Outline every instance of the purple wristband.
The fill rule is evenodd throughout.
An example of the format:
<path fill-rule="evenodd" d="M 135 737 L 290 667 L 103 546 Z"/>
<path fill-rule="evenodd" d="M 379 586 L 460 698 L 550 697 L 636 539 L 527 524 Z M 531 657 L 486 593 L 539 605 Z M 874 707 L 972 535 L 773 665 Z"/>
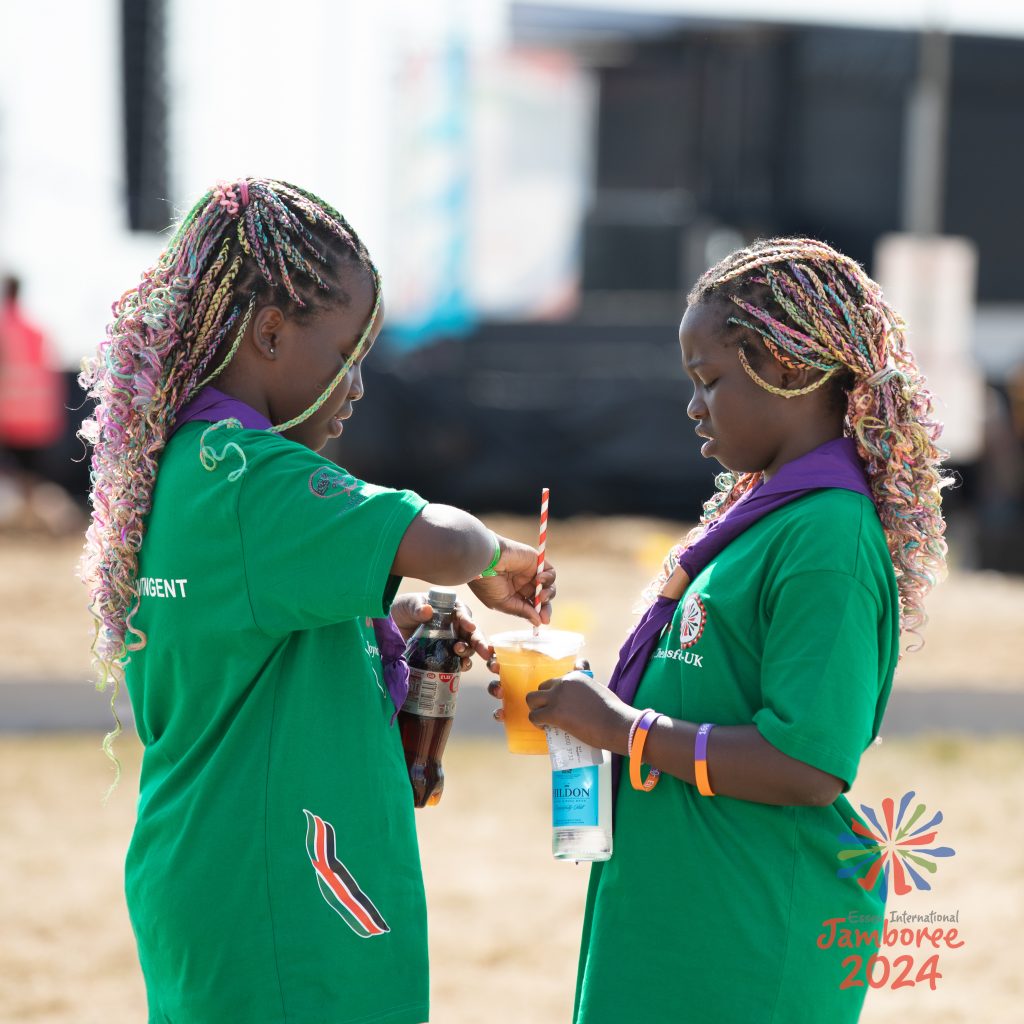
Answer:
<path fill-rule="evenodd" d="M 627 756 L 631 756 L 633 741 L 637 730 L 643 728 L 648 728 L 652 725 L 654 720 L 661 716 L 656 710 L 649 708 L 642 712 L 640 716 L 636 719 L 631 727 L 627 744 Z"/>
<path fill-rule="evenodd" d="M 708 738 L 711 731 L 715 726 L 711 723 L 703 723 L 698 728 L 695 740 L 694 757 L 694 761 L 706 761 L 707 757 L 707 752 Z"/>

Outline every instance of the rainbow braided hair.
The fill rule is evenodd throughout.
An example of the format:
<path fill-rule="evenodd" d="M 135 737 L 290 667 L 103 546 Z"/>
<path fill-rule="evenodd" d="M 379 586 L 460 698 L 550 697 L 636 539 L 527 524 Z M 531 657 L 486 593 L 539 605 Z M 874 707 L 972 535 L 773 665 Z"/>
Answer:
<path fill-rule="evenodd" d="M 690 306 L 720 299 L 736 311 L 726 322 L 744 333 L 738 355 L 743 368 L 760 387 L 786 398 L 809 392 L 829 381 L 846 408 L 845 431 L 854 440 L 866 470 L 897 578 L 902 629 L 916 633 L 924 623 L 923 598 L 945 573 L 946 549 L 940 490 L 952 482 L 939 468 L 946 453 L 936 445 L 942 428 L 933 417 L 932 397 L 906 343 L 904 322 L 884 299 L 880 288 L 857 263 L 820 241 L 802 238 L 761 240 L 728 256 L 700 277 L 687 299 Z M 760 475 L 725 472 L 716 477 L 716 492 L 705 504 L 700 523 L 682 545 L 673 549 L 648 594 L 655 593 L 674 568 L 680 553 L 757 482 Z M 806 388 L 787 390 L 768 385 L 749 364 L 748 353 L 757 355 L 745 338 L 757 335 L 769 356 L 788 368 L 812 367 L 822 374 Z"/>
<path fill-rule="evenodd" d="M 98 404 L 79 435 L 94 448 L 91 461 L 91 519 L 80 567 L 97 627 L 92 647 L 100 692 L 112 684 L 112 710 L 128 654 L 146 643 L 138 633 L 129 644 L 131 614 L 138 603 L 137 564 L 161 453 L 178 412 L 200 387 L 215 379 L 233 358 L 257 307 L 273 302 L 288 316 L 300 320 L 313 317 L 329 305 L 346 305 L 351 300 L 339 282 L 343 263 L 364 267 L 373 277 L 376 303 L 364 332 L 349 360 L 313 405 L 291 421 L 272 428 L 279 433 L 298 425 L 320 408 L 356 360 L 376 319 L 381 298 L 380 278 L 362 242 L 344 218 L 321 199 L 288 183 L 249 177 L 208 190 L 184 218 L 154 266 L 112 306 L 113 320 L 95 356 L 84 361 L 79 383 Z M 115 710 L 115 727 L 103 743 L 106 752 L 122 728 Z"/>

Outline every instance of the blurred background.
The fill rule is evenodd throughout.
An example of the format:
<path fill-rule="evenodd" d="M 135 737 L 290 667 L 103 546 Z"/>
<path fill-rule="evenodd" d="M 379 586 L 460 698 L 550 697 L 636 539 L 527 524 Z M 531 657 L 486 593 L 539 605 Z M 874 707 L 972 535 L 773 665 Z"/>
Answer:
<path fill-rule="evenodd" d="M 138 757 L 130 735 L 123 740 L 128 777 L 105 809 L 106 764 L 96 750 L 110 712 L 89 686 L 89 622 L 75 568 L 89 475 L 75 432 L 88 410 L 75 378 L 80 360 L 102 339 L 111 304 L 157 258 L 175 221 L 214 181 L 250 174 L 288 179 L 323 196 L 351 219 L 383 272 L 388 322 L 366 370 L 367 400 L 330 455 L 361 476 L 466 507 L 530 542 L 540 486 L 552 487 L 550 554 L 560 569 L 559 625 L 584 630 L 598 670 L 610 671 L 637 593 L 710 491 L 714 472 L 693 443 L 676 333 L 689 287 L 710 263 L 757 236 L 800 233 L 822 238 L 863 262 L 910 324 L 910 338 L 937 395 L 958 487 L 947 493 L 952 576 L 933 596 L 925 647 L 901 664 L 884 747 L 865 756 L 868 803 L 916 786 L 946 810 L 958 856 L 935 910 L 962 909 L 974 932 L 940 992 L 874 992 L 864 1018 L 882 1022 L 921 1010 L 933 1021 L 1011 1020 L 1022 990 L 1008 941 L 1024 884 L 1024 828 L 1011 798 L 1024 754 L 1024 288 L 1019 251 L 1024 227 L 1024 4 L 1002 0 L 561 0 L 553 4 L 514 0 L 247 0 L 246 4 L 191 0 L 39 0 L 0 8 L 0 373 L 31 365 L 31 385 L 0 409 L 0 792 L 7 821 L 0 860 L 7 881 L 0 893 L 0 1021 L 141 1020 L 141 987 L 119 887 Z M 453 772 L 442 809 L 423 813 L 424 856 L 433 912 L 436 1022 L 478 1021 L 481 998 L 496 1006 L 488 1020 L 566 1021 L 585 877 L 546 860 L 544 765 L 501 756 L 481 686 L 465 686 L 452 749 L 467 785 Z M 547 909 L 541 944 L 488 867 L 499 855 L 517 890 Z M 489 770 L 513 781 L 517 796 L 498 807 L 476 777 Z M 80 868 L 69 878 L 65 850 L 41 851 L 55 815 Z M 453 876 L 450 859 L 467 853 L 477 869 Z M 533 834 L 513 856 L 507 837 Z"/>
<path fill-rule="evenodd" d="M 687 289 L 708 264 L 753 237 L 786 233 L 819 236 L 866 264 L 910 323 L 911 339 L 941 399 L 947 445 L 964 481 L 949 506 L 965 541 L 961 557 L 981 566 L 1023 570 L 1024 308 L 1018 252 L 1024 216 L 1018 171 L 1024 159 L 1024 5 L 993 0 L 866 0 L 860 3 L 570 0 L 553 4 L 504 0 L 385 0 L 368 6 L 324 0 L 250 0 L 244 6 L 195 0 L 100 0 L 68 6 L 46 1 L 6 7 L 0 80 L 0 269 L 22 278 L 22 305 L 44 328 L 76 409 L 43 466 L 79 502 L 88 486 L 86 466 L 69 462 L 82 403 L 72 378 L 80 360 L 102 336 L 111 303 L 158 255 L 173 221 L 216 179 L 258 173 L 303 183 L 342 209 L 361 233 L 384 273 L 388 321 L 369 372 L 376 401 L 363 405 L 358 429 L 346 432 L 344 460 L 355 471 L 482 510 L 530 510 L 541 482 L 555 489 L 554 511 L 690 516 L 712 479 L 695 446 L 677 443 L 686 425 L 676 335 Z"/>

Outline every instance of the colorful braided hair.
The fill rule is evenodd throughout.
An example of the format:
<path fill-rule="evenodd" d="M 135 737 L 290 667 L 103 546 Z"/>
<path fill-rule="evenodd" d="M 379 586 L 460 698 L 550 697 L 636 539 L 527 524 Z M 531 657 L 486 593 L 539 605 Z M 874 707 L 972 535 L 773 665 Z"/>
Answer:
<path fill-rule="evenodd" d="M 274 302 L 288 317 L 301 321 L 315 316 L 329 305 L 347 305 L 351 300 L 341 285 L 340 269 L 345 262 L 369 271 L 375 285 L 375 302 L 371 317 L 353 353 L 332 382 L 307 411 L 272 430 L 285 432 L 316 412 L 347 373 L 363 348 L 380 307 L 380 278 L 361 240 L 343 217 L 321 199 L 286 182 L 251 178 L 221 184 L 204 194 L 182 221 L 155 265 L 112 306 L 113 320 L 95 356 L 84 361 L 79 383 L 97 403 L 92 417 L 83 424 L 80 436 L 94 447 L 91 462 L 91 521 L 80 566 L 96 627 L 92 650 L 100 692 L 110 685 L 115 724 L 103 747 L 118 767 L 110 746 L 122 729 L 114 706 L 128 653 L 144 646 L 146 639 L 132 630 L 130 619 L 138 601 L 137 567 L 160 456 L 179 411 L 198 389 L 216 378 L 233 358 L 256 309 Z M 204 446 L 204 466 L 210 460 Z"/>
<path fill-rule="evenodd" d="M 730 255 L 702 275 L 687 298 L 690 306 L 719 300 L 735 311 L 726 322 L 741 332 L 738 356 L 743 369 L 760 387 L 788 399 L 829 383 L 845 406 L 845 434 L 853 439 L 865 467 L 897 578 L 901 628 L 915 634 L 924 623 L 923 598 L 945 572 L 946 549 L 940 490 L 952 482 L 939 468 L 946 453 L 936 445 L 942 428 L 933 417 L 932 397 L 906 343 L 904 322 L 884 299 L 881 290 L 859 264 L 818 240 L 799 238 L 761 240 Z M 716 492 L 705 504 L 699 525 L 667 557 L 661 573 L 644 596 L 651 600 L 671 574 L 682 551 L 756 484 L 761 474 L 724 472 L 716 478 Z M 770 385 L 758 375 L 749 357 L 765 353 L 749 347 L 750 333 L 759 337 L 768 355 L 791 370 L 810 366 L 822 374 L 805 388 L 787 390 Z"/>

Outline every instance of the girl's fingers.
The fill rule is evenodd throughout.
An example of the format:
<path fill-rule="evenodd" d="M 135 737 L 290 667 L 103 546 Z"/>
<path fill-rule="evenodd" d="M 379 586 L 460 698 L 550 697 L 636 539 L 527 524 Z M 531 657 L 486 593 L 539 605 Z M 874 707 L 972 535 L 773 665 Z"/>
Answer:
<path fill-rule="evenodd" d="M 456 641 L 453 647 L 456 653 L 475 652 L 485 659 L 490 655 L 491 648 L 485 641 L 480 631 L 476 630 L 471 633 L 462 634 Z"/>
<path fill-rule="evenodd" d="M 495 679 L 490 681 L 487 686 L 487 690 L 490 695 L 498 699 L 503 699 L 503 692 L 499 680 Z"/>
<path fill-rule="evenodd" d="M 470 633 L 477 628 L 472 616 L 472 612 L 470 608 L 460 602 L 456 602 L 454 619 L 460 627 L 464 628 L 466 633 Z"/>
<path fill-rule="evenodd" d="M 461 671 L 469 671 L 472 667 L 472 659 L 474 652 L 470 645 L 463 641 L 457 641 L 453 646 L 454 653 L 460 657 L 461 667 Z"/>
<path fill-rule="evenodd" d="M 460 604 L 456 606 L 456 628 L 462 644 L 467 645 L 466 649 L 471 648 L 482 658 L 486 659 L 489 655 L 491 650 L 484 637 L 482 632 L 473 620 L 471 610 L 466 606 Z M 463 653 L 457 644 L 455 648 L 456 653 Z"/>
<path fill-rule="evenodd" d="M 481 631 L 475 630 L 469 638 L 468 643 L 472 648 L 474 652 L 486 662 L 491 655 L 492 649 Z"/>

